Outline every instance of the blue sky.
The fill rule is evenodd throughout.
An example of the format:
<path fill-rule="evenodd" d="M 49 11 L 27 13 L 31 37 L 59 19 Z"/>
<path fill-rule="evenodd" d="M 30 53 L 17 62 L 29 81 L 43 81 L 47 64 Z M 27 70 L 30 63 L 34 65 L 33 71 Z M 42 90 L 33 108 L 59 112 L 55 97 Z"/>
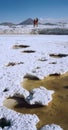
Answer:
<path fill-rule="evenodd" d="M 16 22 L 17 23 L 22 21 L 28 18 L 32 18 L 36 17 L 41 18 L 68 18 L 68 0 L 0 0 L 0 22 L 4 22 L 6 21 L 11 22 L 9 21 L 14 22 Z"/>

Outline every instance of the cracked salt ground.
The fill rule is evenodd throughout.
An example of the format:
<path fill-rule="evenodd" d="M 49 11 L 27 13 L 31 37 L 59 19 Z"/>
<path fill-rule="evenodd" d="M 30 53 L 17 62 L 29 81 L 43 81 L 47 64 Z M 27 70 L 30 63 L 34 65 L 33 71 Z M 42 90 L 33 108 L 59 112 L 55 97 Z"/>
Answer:
<path fill-rule="evenodd" d="M 68 71 L 68 57 L 64 57 L 59 59 L 57 58 L 58 59 L 49 56 L 49 54 L 59 54 L 60 52 L 60 50 L 62 50 L 62 54 L 67 54 L 68 52 L 68 37 L 66 36 L 53 36 L 31 35 L 13 36 L 15 35 L 9 36 L 11 35 L 1 35 L 0 38 L 0 98 L 0 106 L 2 105 L 4 100 L 9 97 L 13 97 L 14 93 L 17 96 L 22 96 L 22 92 L 25 98 L 26 98 L 28 94 L 29 97 L 29 93 L 28 91 L 21 88 L 20 82 L 22 81 L 24 76 L 28 73 L 36 75 L 39 79 L 43 79 L 45 75 L 46 76 L 53 73 L 60 73 L 60 74 L 64 73 Z M 29 48 L 29 50 L 35 50 L 35 53 L 28 53 L 30 54 L 24 53 L 20 53 L 22 52 L 18 49 L 16 50 L 12 48 L 17 42 L 21 45 L 22 45 L 22 43 L 25 45 L 31 46 Z M 17 64 L 19 65 L 9 67 L 5 66 L 7 64 L 11 62 L 16 63 L 24 62 L 23 63 L 25 64 Z M 43 57 L 44 57 L 48 60 L 43 62 L 38 60 L 39 59 Z M 62 97 L 67 101 L 67 97 L 65 96 L 63 97 L 63 96 L 59 94 L 59 96 L 62 100 Z M 31 72 L 38 66 L 39 66 L 39 69 L 36 69 L 35 73 Z M 56 62 L 56 64 L 48 64 L 51 62 Z M 50 124 L 50 122 L 44 121 L 48 124 Z M 27 49 L 22 49 L 22 51 L 26 50 Z M 6 88 L 8 91 L 5 92 Z M 59 123 L 60 125 L 63 123 Z M 23 114 L 25 112 L 24 110 Z M 58 105 L 58 100 L 57 103 Z M 60 105 L 61 101 L 59 104 Z M 48 113 L 49 115 L 49 110 Z M 67 117 L 66 114 L 65 116 Z M 64 47 L 65 45 L 65 49 Z M 44 86 L 43 84 L 42 86 Z M 54 90 L 53 88 L 52 90 Z M 48 120 L 47 118 L 46 120 Z M 55 118 L 56 120 L 56 117 Z"/>
<path fill-rule="evenodd" d="M 49 125 L 46 125 L 39 130 L 63 130 L 60 126 L 53 124 Z"/>
<path fill-rule="evenodd" d="M 19 113 L 17 113 L 4 107 L 0 107 L 0 121 L 1 119 L 6 119 L 6 121 L 10 121 L 10 127 L 8 124 L 7 126 L 5 125 L 6 123 L 2 120 L 2 123 L 0 125 L 1 128 L 0 129 L 4 128 L 2 129 L 5 130 L 13 130 L 11 129 L 16 130 L 28 130 L 26 129 L 31 130 L 37 130 L 36 127 L 36 125 L 39 121 L 38 117 L 34 114 L 33 115 L 27 114 L 24 115 L 23 113 L 23 115 Z"/>
<path fill-rule="evenodd" d="M 50 101 L 51 103 L 52 99 L 52 94 L 55 92 L 52 90 L 48 90 L 45 88 L 41 86 L 38 88 L 34 88 L 34 89 L 30 91 L 30 95 L 26 98 L 26 102 L 27 100 L 28 104 L 32 104 L 30 105 L 35 104 L 46 105 L 47 106 Z"/>

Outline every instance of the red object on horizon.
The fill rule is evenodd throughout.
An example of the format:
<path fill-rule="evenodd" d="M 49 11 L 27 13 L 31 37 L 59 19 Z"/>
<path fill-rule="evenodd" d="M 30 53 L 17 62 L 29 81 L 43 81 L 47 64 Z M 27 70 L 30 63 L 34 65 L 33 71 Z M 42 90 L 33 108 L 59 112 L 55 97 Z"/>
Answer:
<path fill-rule="evenodd" d="M 33 23 L 34 21 L 34 26 L 38 26 L 38 18 L 34 19 Z"/>

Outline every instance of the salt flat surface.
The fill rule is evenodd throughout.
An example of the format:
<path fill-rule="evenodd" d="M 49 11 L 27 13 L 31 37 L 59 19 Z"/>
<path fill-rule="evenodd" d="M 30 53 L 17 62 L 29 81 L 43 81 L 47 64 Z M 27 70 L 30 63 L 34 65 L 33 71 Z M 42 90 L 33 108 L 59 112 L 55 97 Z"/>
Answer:
<path fill-rule="evenodd" d="M 54 22 L 55 23 L 50 23 L 51 21 L 48 22 L 47 21 L 45 25 L 41 24 L 37 25 L 39 26 L 34 27 L 34 25 L 16 25 L 10 26 L 6 25 L 8 26 L 2 25 L 0 25 L 0 34 L 39 34 L 41 31 L 41 34 L 49 34 L 50 31 L 51 33 L 52 34 L 60 34 L 58 33 L 63 34 L 67 34 L 68 36 L 68 21 L 67 23 L 61 22 L 56 23 Z M 47 31 L 48 29 L 49 31 Z"/>
<path fill-rule="evenodd" d="M 65 36 L 47 35 L 0 35 L 0 106 L 4 107 L 3 106 L 3 102 L 7 97 L 11 97 L 17 94 L 17 95 L 22 96 L 25 98 L 28 96 L 29 96 L 29 91 L 28 91 L 21 87 L 21 81 L 23 81 L 24 76 L 28 73 L 36 76 L 41 79 L 42 79 L 50 74 L 59 73 L 61 74 L 67 72 L 68 70 L 68 56 L 60 58 L 51 57 L 50 54 L 60 54 L 58 53 L 64 54 L 68 54 L 68 36 L 63 35 Z M 29 45 L 29 47 L 28 48 L 24 48 L 14 49 L 13 46 L 16 45 Z M 27 50 L 31 51 L 29 50 L 36 51 L 33 53 L 25 53 L 22 51 L 27 51 Z M 8 66 L 9 63 L 12 63 L 11 62 L 16 64 L 12 66 L 13 65 Z M 56 63 L 57 64 L 52 64 L 52 63 Z M 7 91 L 4 90 L 7 89 Z M 31 130 L 33 129 L 28 129 Z M 11 117 L 11 114 L 10 115 Z M 35 128 L 36 130 L 36 127 Z"/>
<path fill-rule="evenodd" d="M 41 86 L 38 88 L 36 88 L 31 91 L 30 90 L 30 94 L 26 99 L 27 102 L 32 105 L 33 104 L 47 105 L 45 106 L 49 105 L 48 104 L 52 99 L 52 94 L 55 92 L 53 91 L 50 90 L 50 91 L 45 88 Z"/>
<path fill-rule="evenodd" d="M 6 126 L 2 129 L 5 130 L 37 130 L 36 126 L 35 126 L 39 121 L 38 117 L 34 114 L 33 115 L 27 114 L 23 115 L 25 114 L 21 114 L 13 111 L 5 108 L 6 107 L 0 107 L 0 119 L 5 118 L 6 118 L 7 121 L 10 121 L 10 126 Z"/>
<path fill-rule="evenodd" d="M 60 126 L 53 124 L 49 125 L 45 125 L 45 126 L 40 129 L 42 130 L 63 130 Z"/>

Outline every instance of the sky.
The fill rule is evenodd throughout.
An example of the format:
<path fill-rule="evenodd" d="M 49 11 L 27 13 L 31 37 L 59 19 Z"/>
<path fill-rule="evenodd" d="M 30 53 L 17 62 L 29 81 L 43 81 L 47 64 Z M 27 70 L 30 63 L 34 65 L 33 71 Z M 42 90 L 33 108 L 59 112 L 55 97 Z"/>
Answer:
<path fill-rule="evenodd" d="M 46 18 L 44 19 L 49 18 L 68 18 L 68 0 L 0 0 L 0 23 L 3 22 L 13 22 L 18 23 L 23 21 L 28 18 L 36 18 L 34 17 L 42 18 Z"/>

